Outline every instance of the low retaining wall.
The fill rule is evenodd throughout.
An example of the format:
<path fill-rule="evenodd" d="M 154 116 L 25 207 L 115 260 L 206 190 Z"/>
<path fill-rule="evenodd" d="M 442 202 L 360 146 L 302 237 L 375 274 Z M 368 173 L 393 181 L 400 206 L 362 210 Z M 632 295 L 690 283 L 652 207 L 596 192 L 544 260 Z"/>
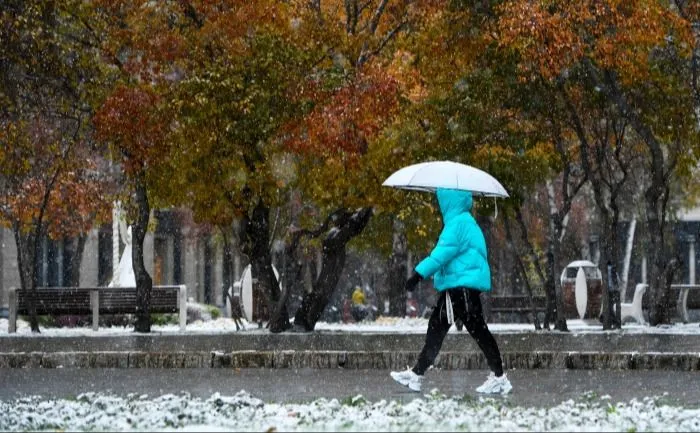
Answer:
<path fill-rule="evenodd" d="M 334 368 L 399 370 L 414 364 L 419 352 L 311 351 L 282 350 L 278 351 L 252 351 L 216 352 L 25 352 L 0 353 L 0 368 L 224 368 L 301 368 L 330 369 Z M 700 370 L 700 353 L 652 353 L 618 352 L 614 353 L 533 351 L 529 352 L 509 352 L 503 354 L 504 366 L 508 369 L 581 369 L 585 370 L 608 369 L 648 370 L 652 369 L 694 371 Z M 488 369 L 484 357 L 479 353 L 443 352 L 437 358 L 435 367 L 441 369 Z"/>
<path fill-rule="evenodd" d="M 63 337 L 36 335 L 26 336 L 0 335 L 0 351 L 8 353 L 55 352 L 211 352 L 257 351 L 266 352 L 289 350 L 299 351 L 378 352 L 400 352 L 408 349 L 419 351 L 424 344 L 425 334 L 317 332 L 302 334 L 286 333 L 250 332 L 246 331 L 217 334 L 148 334 Z M 566 352 L 691 353 L 700 351 L 700 334 L 673 334 L 629 333 L 624 330 L 596 333 L 557 332 L 552 331 L 530 332 L 494 332 L 501 353 L 514 352 Z M 480 353 L 479 348 L 466 331 L 447 334 L 442 347 L 443 352 L 467 352 Z"/>

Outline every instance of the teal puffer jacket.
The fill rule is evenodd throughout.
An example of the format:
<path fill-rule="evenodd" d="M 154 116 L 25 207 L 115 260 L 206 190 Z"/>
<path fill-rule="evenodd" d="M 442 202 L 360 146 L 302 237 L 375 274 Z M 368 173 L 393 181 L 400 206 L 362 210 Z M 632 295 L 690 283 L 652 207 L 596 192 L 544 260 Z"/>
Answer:
<path fill-rule="evenodd" d="M 436 245 L 429 255 L 416 266 L 415 271 L 425 278 L 433 276 L 435 288 L 440 291 L 452 288 L 463 287 L 485 291 L 491 290 L 491 279 L 485 239 L 483 233 L 474 218 L 470 213 L 473 201 L 471 193 L 466 191 L 438 188 L 436 194 L 444 225 Z"/>

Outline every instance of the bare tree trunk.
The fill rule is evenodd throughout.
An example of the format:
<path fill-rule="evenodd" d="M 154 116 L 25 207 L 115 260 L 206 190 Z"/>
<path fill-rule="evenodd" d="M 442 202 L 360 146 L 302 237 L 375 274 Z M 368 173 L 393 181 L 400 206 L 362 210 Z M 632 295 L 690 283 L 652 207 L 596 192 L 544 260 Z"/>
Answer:
<path fill-rule="evenodd" d="M 611 292 L 618 287 L 609 287 L 610 283 L 614 278 L 610 273 L 607 264 L 609 262 L 616 267 L 617 259 L 619 256 L 619 251 L 617 231 L 615 228 L 617 225 L 616 218 L 608 215 L 603 218 L 603 226 L 601 238 L 603 243 L 602 248 L 602 253 L 599 265 L 603 279 L 603 286 L 601 303 L 602 305 L 602 321 L 604 330 L 619 328 L 621 324 L 616 323 L 611 306 Z"/>
<path fill-rule="evenodd" d="M 269 238 L 270 229 L 269 222 L 269 208 L 259 199 L 252 213 L 252 217 L 245 216 L 241 226 L 244 252 L 250 257 L 252 278 L 257 280 L 258 286 L 268 299 L 259 305 L 261 319 L 267 319 L 269 331 L 276 333 L 290 329 L 289 316 L 286 305 L 286 292 L 282 293 L 273 269 Z"/>
<path fill-rule="evenodd" d="M 232 239 L 231 226 L 222 226 L 220 229 L 223 241 L 223 270 L 224 268 L 223 277 L 223 288 L 225 293 L 233 285 L 235 277 L 234 274 L 234 254 L 232 244 Z M 225 298 L 223 302 L 227 302 Z"/>
<path fill-rule="evenodd" d="M 623 154 L 625 133 L 627 126 L 626 118 L 614 114 L 606 115 L 607 110 L 602 113 L 605 127 L 601 129 L 596 125 L 592 126 L 590 131 L 585 130 L 583 121 L 572 101 L 562 88 L 562 93 L 580 143 L 580 154 L 581 164 L 593 188 L 595 202 L 601 218 L 603 251 L 603 256 L 599 263 L 610 263 L 616 270 L 619 251 L 617 228 L 620 217 L 618 202 L 622 189 L 628 181 L 630 168 L 636 155 L 627 157 Z M 605 283 L 602 295 L 603 317 L 603 329 L 607 330 L 622 325 L 612 317 L 611 301 L 610 296 L 614 293 L 618 293 L 619 287 L 610 287 L 611 282 L 615 280 L 610 274 L 606 265 L 602 271 Z M 617 311 L 620 310 L 619 299 L 616 299 Z M 589 134 L 594 134 L 590 141 Z M 615 138 L 611 140 L 611 133 Z"/>
<path fill-rule="evenodd" d="M 322 265 L 320 273 L 314 283 L 312 291 L 305 294 L 301 306 L 295 315 L 294 328 L 298 331 L 312 332 L 315 326 L 335 290 L 345 263 L 346 253 L 346 245 L 351 239 L 360 234 L 370 220 L 372 213 L 372 208 L 367 207 L 358 209 L 351 213 L 346 210 L 341 210 L 334 213 L 335 219 L 322 244 Z"/>
<path fill-rule="evenodd" d="M 510 223 L 510 219 L 506 217 L 504 220 L 507 247 L 513 256 L 517 266 L 517 270 L 520 274 L 524 283 L 529 300 L 534 325 L 536 330 L 541 330 L 542 328 L 538 317 L 531 286 L 522 260 L 517 248 L 516 248 L 513 237 Z"/>
<path fill-rule="evenodd" d="M 534 247 L 529 239 L 527 227 L 526 225 L 520 208 L 516 206 L 516 220 L 519 226 L 521 235 L 521 241 L 525 247 L 531 263 L 532 263 L 540 284 L 544 289 L 546 279 L 545 274 L 542 270 L 536 253 Z M 550 321 L 553 321 L 554 306 L 549 304 L 551 298 L 546 295 L 545 318 L 544 328 L 549 329 L 549 325 Z M 525 278 L 527 278 L 522 260 L 518 257 Z"/>
<path fill-rule="evenodd" d="M 645 193 L 645 198 L 649 239 L 650 262 L 652 266 L 650 282 L 650 297 L 651 301 L 650 322 L 652 326 L 670 323 L 670 312 L 674 303 L 670 300 L 671 294 L 670 283 L 665 277 L 667 266 L 669 259 L 668 248 L 665 242 L 666 212 L 669 195 L 668 182 L 668 174 L 672 169 L 672 164 L 668 163 L 664 151 L 649 127 L 628 107 L 622 96 L 615 90 L 618 104 L 624 112 L 629 114 L 631 125 L 643 139 L 649 149 L 650 159 L 650 171 L 651 183 Z"/>
<path fill-rule="evenodd" d="M 562 196 L 559 204 L 553 181 L 547 181 L 546 188 L 548 199 L 548 208 L 546 213 L 548 221 L 547 234 L 547 245 L 544 268 L 544 285 L 546 300 L 546 309 L 544 323 L 544 328 L 549 329 L 549 325 L 552 321 L 556 330 L 568 331 L 564 309 L 562 288 L 558 277 L 559 273 L 557 268 L 560 262 L 560 247 L 567 225 L 568 217 L 574 199 L 587 180 L 584 176 L 577 175 L 574 170 L 575 165 L 565 144 L 568 141 L 564 138 L 559 124 L 561 120 L 557 117 L 550 118 L 552 126 L 552 136 L 554 140 L 556 152 L 561 160 L 563 167 L 558 193 Z M 559 90 L 563 93 L 563 85 L 560 84 Z"/>
<path fill-rule="evenodd" d="M 137 208 L 137 214 L 135 222 L 132 228 L 133 241 L 132 244 L 133 251 L 132 264 L 136 282 L 136 319 L 134 332 L 150 333 L 151 327 L 150 308 L 152 285 L 152 279 L 146 269 L 144 259 L 144 243 L 146 235 L 150 213 L 150 207 L 148 199 L 145 181 L 145 173 L 141 172 L 136 176 L 135 183 L 135 196 Z"/>
<path fill-rule="evenodd" d="M 222 234 L 223 244 L 223 301 L 224 305 L 229 304 L 231 316 L 234 320 L 238 331 L 240 328 L 239 322 L 240 316 L 240 303 L 238 299 L 234 297 L 233 286 L 235 278 L 234 269 L 234 255 L 232 239 L 235 235 L 231 232 L 233 231 L 231 225 L 225 225 L 219 227 Z"/>
<path fill-rule="evenodd" d="M 568 331 L 565 314 L 564 313 L 562 288 L 557 276 L 557 266 L 560 256 L 560 245 L 564 229 L 564 217 L 561 215 L 567 215 L 570 207 L 570 202 L 565 206 L 566 212 L 560 211 L 556 207 L 553 187 L 549 181 L 547 187 L 550 205 L 548 215 L 549 219 L 548 228 L 548 237 L 546 259 L 546 271 L 545 291 L 547 295 L 547 309 L 546 322 L 550 319 L 554 319 L 554 328 L 561 331 Z M 547 317 L 551 313 L 553 317 Z"/>
<path fill-rule="evenodd" d="M 674 149 L 663 146 L 654 133 L 653 129 L 645 121 L 638 111 L 633 108 L 628 101 L 628 97 L 620 87 L 616 76 L 610 71 L 600 71 L 590 62 L 586 63 L 588 74 L 598 84 L 605 95 L 610 99 L 644 143 L 648 151 L 649 164 L 648 169 L 650 184 L 644 194 L 649 244 L 648 248 L 650 268 L 649 289 L 651 304 L 649 317 L 651 326 L 670 323 L 671 297 L 670 281 L 666 278 L 668 273 L 667 267 L 673 258 L 669 258 L 668 249 L 665 243 L 666 213 L 669 196 L 668 183 L 675 164 Z"/>
<path fill-rule="evenodd" d="M 78 287 L 80 284 L 80 270 L 82 262 L 82 258 L 88 234 L 82 233 L 76 237 L 69 240 L 66 245 L 67 246 L 66 263 L 66 270 L 68 277 L 68 285 L 72 287 Z"/>
<path fill-rule="evenodd" d="M 301 238 L 308 232 L 301 230 L 296 230 L 292 235 L 291 240 L 285 245 L 283 265 L 280 273 L 282 285 L 285 289 L 287 301 L 287 305 L 291 305 L 296 306 L 297 299 L 301 299 L 301 294 L 305 292 L 304 277 L 304 262 L 298 256 L 299 253 L 298 248 Z M 296 310 L 292 311 L 295 315 Z"/>
<path fill-rule="evenodd" d="M 389 314 L 395 317 L 404 317 L 406 313 L 406 302 L 407 296 L 403 286 L 407 276 L 407 243 L 404 224 L 398 218 L 394 218 L 393 227 L 393 234 L 392 253 L 389 259 L 389 265 L 387 283 L 389 291 L 388 296 L 390 301 Z"/>
<path fill-rule="evenodd" d="M 28 233 L 22 233 L 18 222 L 13 222 L 13 229 L 18 255 L 18 264 L 21 288 L 29 293 L 28 306 L 31 332 L 40 333 L 38 321 L 34 296 L 36 295 L 36 275 L 35 270 L 36 258 L 36 254 L 38 247 L 37 236 L 35 231 Z"/>
<path fill-rule="evenodd" d="M 44 233 L 44 217 L 51 192 L 60 172 L 57 170 L 48 180 L 45 184 L 44 192 L 38 215 L 33 219 L 28 232 L 24 233 L 22 230 L 22 222 L 17 220 L 13 221 L 13 229 L 18 252 L 18 264 L 20 275 L 20 281 L 22 289 L 29 292 L 28 308 L 30 319 L 30 327 L 33 332 L 40 333 L 37 316 L 35 300 L 37 281 L 35 268 L 36 264 L 36 255 L 39 250 L 40 242 Z"/>
<path fill-rule="evenodd" d="M 649 261 L 651 269 L 649 281 L 650 309 L 649 315 L 650 325 L 654 326 L 664 324 L 669 324 L 671 320 L 671 304 L 672 306 L 670 283 L 666 284 L 665 272 L 667 261 L 666 257 L 664 225 L 660 220 L 658 207 L 664 192 L 658 192 L 664 189 L 658 182 L 653 180 L 645 195 L 646 204 L 648 235 L 649 247 L 648 246 Z"/>

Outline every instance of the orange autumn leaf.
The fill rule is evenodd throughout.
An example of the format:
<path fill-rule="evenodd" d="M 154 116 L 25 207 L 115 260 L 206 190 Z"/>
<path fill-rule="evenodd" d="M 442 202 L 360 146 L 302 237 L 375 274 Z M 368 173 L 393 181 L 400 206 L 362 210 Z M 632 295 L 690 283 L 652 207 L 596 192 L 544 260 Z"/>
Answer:
<path fill-rule="evenodd" d="M 319 104 L 301 123 L 288 126 L 286 145 L 296 152 L 330 156 L 341 153 L 352 155 L 359 155 L 365 153 L 369 141 L 391 121 L 393 115 L 399 108 L 399 84 L 390 76 L 371 71 L 359 73 L 357 79 L 328 94 L 326 103 Z"/>

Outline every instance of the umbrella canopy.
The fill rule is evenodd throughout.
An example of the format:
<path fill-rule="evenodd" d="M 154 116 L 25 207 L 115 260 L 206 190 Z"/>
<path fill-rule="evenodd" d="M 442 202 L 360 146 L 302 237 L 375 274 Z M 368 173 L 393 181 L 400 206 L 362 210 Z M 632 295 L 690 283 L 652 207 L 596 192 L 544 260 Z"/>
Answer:
<path fill-rule="evenodd" d="M 494 197 L 509 197 L 508 193 L 498 180 L 484 171 L 468 165 L 450 161 L 431 161 L 407 166 L 396 171 L 385 180 L 382 185 L 396 188 L 432 192 L 439 188 L 466 190 L 475 195 Z"/>

